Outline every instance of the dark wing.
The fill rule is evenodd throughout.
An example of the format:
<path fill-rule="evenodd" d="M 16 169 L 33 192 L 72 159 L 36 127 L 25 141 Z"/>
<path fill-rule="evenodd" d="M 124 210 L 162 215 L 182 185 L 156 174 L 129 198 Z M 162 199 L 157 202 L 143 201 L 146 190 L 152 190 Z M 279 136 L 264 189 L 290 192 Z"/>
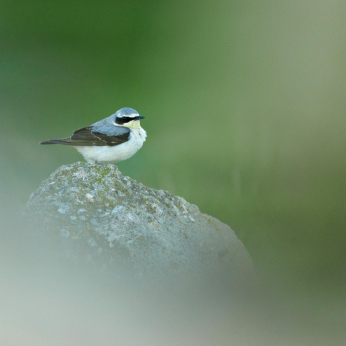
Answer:
<path fill-rule="evenodd" d="M 129 128 L 117 126 L 113 126 L 113 128 L 107 128 L 103 127 L 93 131 L 93 126 L 88 127 L 82 128 L 74 132 L 71 137 L 63 139 L 54 139 L 47 141 L 42 142 L 39 144 L 59 144 L 75 146 L 115 146 L 123 143 L 128 141 L 130 134 L 131 130 Z"/>

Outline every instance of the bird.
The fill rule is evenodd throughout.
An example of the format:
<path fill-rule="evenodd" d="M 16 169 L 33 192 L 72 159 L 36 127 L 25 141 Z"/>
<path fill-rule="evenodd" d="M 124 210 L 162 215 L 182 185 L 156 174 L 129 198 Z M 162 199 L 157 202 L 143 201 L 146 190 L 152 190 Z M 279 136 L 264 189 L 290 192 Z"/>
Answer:
<path fill-rule="evenodd" d="M 84 158 L 88 163 L 95 164 L 104 164 L 120 162 L 133 156 L 142 146 L 147 136 L 146 131 L 140 126 L 140 120 L 145 118 L 132 108 L 125 107 L 110 116 L 95 123 L 89 126 L 78 129 L 69 137 L 60 139 L 53 139 L 46 141 L 40 142 L 41 145 L 54 144 L 68 145 L 76 148 L 78 152 L 82 154 Z"/>

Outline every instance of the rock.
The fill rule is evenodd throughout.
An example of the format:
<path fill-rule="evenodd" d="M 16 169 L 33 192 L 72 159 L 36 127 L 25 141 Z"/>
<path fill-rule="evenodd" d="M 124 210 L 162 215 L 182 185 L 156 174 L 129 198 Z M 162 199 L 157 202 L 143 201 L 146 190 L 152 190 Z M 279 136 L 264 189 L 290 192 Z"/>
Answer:
<path fill-rule="evenodd" d="M 128 177 L 124 177 L 115 165 L 97 165 L 77 162 L 71 165 L 60 167 L 32 194 L 23 214 L 25 219 L 38 226 L 38 236 L 44 232 L 54 236 L 52 242 L 63 249 L 63 256 L 70 260 L 79 260 L 93 263 L 104 270 L 114 271 L 120 264 L 133 271 L 136 275 L 160 278 L 165 276 L 182 277 L 198 276 L 207 273 L 221 273 L 232 280 L 254 276 L 251 258 L 230 227 L 210 216 L 201 213 L 197 206 L 190 204 L 180 197 L 172 196 L 169 192 L 150 188 Z"/>

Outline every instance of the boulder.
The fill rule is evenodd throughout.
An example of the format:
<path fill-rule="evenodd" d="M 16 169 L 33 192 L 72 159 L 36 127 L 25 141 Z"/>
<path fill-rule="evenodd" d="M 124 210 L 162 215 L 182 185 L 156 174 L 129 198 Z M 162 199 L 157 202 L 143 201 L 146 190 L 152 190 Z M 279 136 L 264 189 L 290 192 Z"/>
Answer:
<path fill-rule="evenodd" d="M 216 219 L 199 211 L 198 207 L 185 201 L 182 197 L 172 196 L 169 192 L 150 188 L 122 174 L 115 165 L 97 165 L 78 162 L 73 164 L 59 167 L 32 195 L 22 215 L 28 223 L 35 224 L 36 236 L 49 235 L 52 243 L 60 249 L 56 252 L 69 261 L 80 261 L 93 264 L 105 271 L 116 272 L 120 267 L 132 271 L 137 276 L 160 278 L 195 277 L 212 274 L 219 274 L 233 282 L 253 277 L 253 267 L 251 259 L 245 248 L 230 227 Z"/>

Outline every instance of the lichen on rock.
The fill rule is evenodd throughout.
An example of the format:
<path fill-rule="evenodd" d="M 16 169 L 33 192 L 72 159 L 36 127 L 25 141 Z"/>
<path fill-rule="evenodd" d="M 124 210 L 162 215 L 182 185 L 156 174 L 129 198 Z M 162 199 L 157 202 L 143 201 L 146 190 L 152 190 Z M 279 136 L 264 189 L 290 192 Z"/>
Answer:
<path fill-rule="evenodd" d="M 60 167 L 32 194 L 24 212 L 24 218 L 41 225 L 41 231 L 52 232 L 56 237 L 56 241 L 64 241 L 64 248 L 68 257 L 85 257 L 91 262 L 100 264 L 103 269 L 110 269 L 121 263 L 127 263 L 137 274 L 157 276 L 164 275 L 198 275 L 206 271 L 217 272 L 221 270 L 231 277 L 248 277 L 253 275 L 252 261 L 249 255 L 230 227 L 207 215 L 200 213 L 198 207 L 187 202 L 182 197 L 172 196 L 169 192 L 150 188 L 128 177 L 123 176 L 115 165 L 97 165 L 77 162 L 71 165 Z"/>

